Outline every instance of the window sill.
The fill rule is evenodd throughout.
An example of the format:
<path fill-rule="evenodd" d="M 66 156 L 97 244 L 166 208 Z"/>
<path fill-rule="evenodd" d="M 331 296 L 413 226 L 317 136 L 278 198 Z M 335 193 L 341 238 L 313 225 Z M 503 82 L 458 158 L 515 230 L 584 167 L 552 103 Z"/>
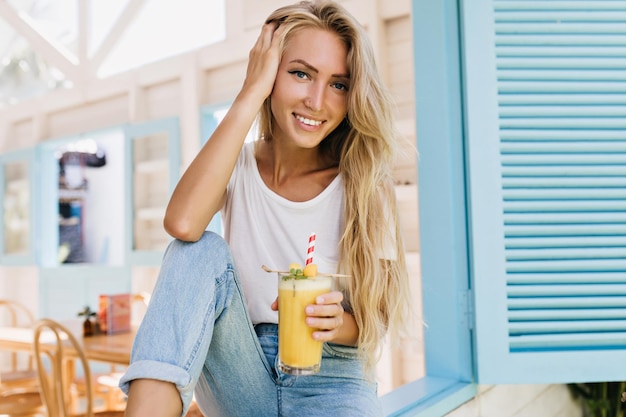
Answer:
<path fill-rule="evenodd" d="M 384 412 L 387 417 L 437 417 L 442 416 L 476 396 L 477 385 L 452 379 L 437 377 L 425 377 L 400 387 L 381 397 Z"/>

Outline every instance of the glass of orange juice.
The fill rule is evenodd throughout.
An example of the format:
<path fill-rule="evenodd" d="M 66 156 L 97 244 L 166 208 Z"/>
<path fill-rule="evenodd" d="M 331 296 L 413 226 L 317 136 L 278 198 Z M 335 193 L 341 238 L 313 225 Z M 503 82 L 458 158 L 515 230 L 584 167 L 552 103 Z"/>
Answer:
<path fill-rule="evenodd" d="M 328 276 L 305 277 L 284 273 L 278 273 L 278 282 L 279 324 L 278 328 L 279 338 L 278 346 L 279 350 L 279 369 L 286 374 L 299 375 L 308 375 L 317 373 L 320 369 L 323 342 L 313 340 L 312 333 L 316 330 L 305 323 L 306 316 L 305 309 L 307 305 L 314 304 L 317 296 L 330 292 L 332 287 L 332 278 Z"/>

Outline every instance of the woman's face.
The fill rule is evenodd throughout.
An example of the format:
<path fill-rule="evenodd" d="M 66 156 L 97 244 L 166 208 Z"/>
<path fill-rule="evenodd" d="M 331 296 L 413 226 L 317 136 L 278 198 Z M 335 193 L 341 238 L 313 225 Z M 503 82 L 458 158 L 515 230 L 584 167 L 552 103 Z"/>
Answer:
<path fill-rule="evenodd" d="M 307 148 L 315 147 L 331 132 L 339 125 L 346 115 L 349 84 L 349 77 L 347 65 L 347 48 L 336 33 L 316 29 L 308 28 L 299 31 L 292 36 L 287 43 L 279 67 L 273 91 L 271 95 L 271 110 L 275 122 L 273 136 L 275 140 L 292 142 L 297 146 Z"/>

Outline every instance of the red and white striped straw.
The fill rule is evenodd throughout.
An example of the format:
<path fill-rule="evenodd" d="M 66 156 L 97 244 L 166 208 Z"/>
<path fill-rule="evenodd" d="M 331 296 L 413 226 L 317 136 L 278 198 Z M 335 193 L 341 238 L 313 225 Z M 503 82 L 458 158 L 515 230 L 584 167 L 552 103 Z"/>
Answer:
<path fill-rule="evenodd" d="M 306 258 L 305 265 L 308 265 L 313 262 L 313 256 L 316 237 L 316 235 L 313 231 L 310 236 L 308 242 L 307 256 Z"/>

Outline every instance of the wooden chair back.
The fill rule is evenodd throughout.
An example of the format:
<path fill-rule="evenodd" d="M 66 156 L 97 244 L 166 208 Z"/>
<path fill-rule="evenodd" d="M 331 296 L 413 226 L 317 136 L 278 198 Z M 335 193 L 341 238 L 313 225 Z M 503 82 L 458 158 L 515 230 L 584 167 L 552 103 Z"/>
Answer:
<path fill-rule="evenodd" d="M 30 310 L 25 306 L 17 301 L 2 299 L 0 299 L 0 316 L 2 319 L 0 326 L 17 327 L 31 327 L 35 321 L 34 316 Z M 25 366 L 21 366 L 19 362 L 19 357 L 17 352 L 10 352 L 10 372 L 14 373 L 34 370 L 32 356 L 29 356 Z"/>
<path fill-rule="evenodd" d="M 67 417 L 71 416 L 70 406 L 72 402 L 70 388 L 73 382 L 73 375 L 68 370 L 71 366 L 82 367 L 86 389 L 85 400 L 86 410 L 85 417 L 92 417 L 94 404 L 92 378 L 89 363 L 79 342 L 69 329 L 54 320 L 48 319 L 42 319 L 36 324 L 34 338 L 34 348 L 40 387 L 43 402 L 47 408 L 49 417 Z M 76 361 L 76 363 L 68 365 L 68 361 Z M 72 354 L 68 356 L 70 349 Z"/>
<path fill-rule="evenodd" d="M 30 326 L 35 322 L 34 317 L 31 311 L 25 306 L 21 303 L 13 300 L 0 299 L 0 309 L 5 309 L 8 317 L 8 322 L 2 324 L 14 327 L 23 327 Z"/>

